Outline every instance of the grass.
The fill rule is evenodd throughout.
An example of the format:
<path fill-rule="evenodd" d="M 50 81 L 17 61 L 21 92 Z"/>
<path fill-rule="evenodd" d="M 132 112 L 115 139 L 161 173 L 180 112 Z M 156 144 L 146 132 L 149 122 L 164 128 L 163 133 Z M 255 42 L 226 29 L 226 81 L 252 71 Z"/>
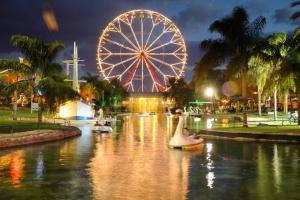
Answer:
<path fill-rule="evenodd" d="M 25 119 L 30 119 L 34 120 L 35 118 L 37 121 L 37 113 L 36 111 L 30 112 L 30 108 L 24 107 L 19 107 L 17 113 L 17 118 L 20 119 L 20 118 L 22 119 L 27 118 Z M 3 120 L 11 120 L 12 118 L 12 110 L 10 108 L 4 107 L 0 107 L 0 121 Z M 43 117 L 48 117 L 48 118 L 52 117 L 51 114 L 46 113 L 48 112 L 43 112 Z"/>
<path fill-rule="evenodd" d="M 39 128 L 37 122 L 27 121 L 1 121 L 0 124 L 0 134 L 12 133 L 19 132 L 29 131 L 36 130 L 41 129 L 39 130 L 46 129 L 59 129 L 62 127 L 58 124 L 50 123 L 42 123 Z"/>
<path fill-rule="evenodd" d="M 38 126 L 37 119 L 37 112 L 35 112 L 31 113 L 29 108 L 18 108 L 17 117 L 18 120 L 12 120 L 12 111 L 8 108 L 0 108 L 0 134 L 28 131 L 30 131 L 40 129 L 58 129 L 61 127 L 57 124 L 51 123 L 42 123 L 39 128 Z M 45 112 L 43 114 L 44 117 L 52 117 Z"/>

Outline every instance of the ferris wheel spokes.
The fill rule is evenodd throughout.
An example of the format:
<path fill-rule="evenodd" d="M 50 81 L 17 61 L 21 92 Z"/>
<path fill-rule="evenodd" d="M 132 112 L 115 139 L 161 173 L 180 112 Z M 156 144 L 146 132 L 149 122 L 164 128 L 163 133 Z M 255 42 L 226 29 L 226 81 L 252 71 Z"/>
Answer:
<path fill-rule="evenodd" d="M 100 38 L 98 48 L 98 57 L 99 69 L 105 79 L 109 80 L 116 77 L 119 79 L 126 89 L 133 92 L 140 91 L 154 91 L 161 92 L 167 90 L 168 77 L 180 77 L 183 73 L 186 60 L 186 47 L 182 35 L 176 26 L 166 17 L 156 12 L 147 10 L 134 10 L 123 14 L 114 19 L 105 29 Z"/>
<path fill-rule="evenodd" d="M 182 63 L 180 62 L 181 63 L 176 63 L 170 64 L 161 60 L 155 58 L 151 56 L 148 56 L 149 60 L 153 60 L 162 64 L 169 67 L 173 70 L 176 75 L 176 77 L 181 76 L 175 72 L 175 69 L 179 71 L 180 73 L 182 70 L 182 69 L 175 66 L 175 65 L 180 64 Z"/>
<path fill-rule="evenodd" d="M 137 51 L 133 49 L 124 45 L 117 42 L 109 39 L 110 38 L 105 38 L 104 36 L 103 40 L 104 40 L 111 43 L 116 45 L 122 48 L 124 48 L 130 51 L 135 52 Z"/>

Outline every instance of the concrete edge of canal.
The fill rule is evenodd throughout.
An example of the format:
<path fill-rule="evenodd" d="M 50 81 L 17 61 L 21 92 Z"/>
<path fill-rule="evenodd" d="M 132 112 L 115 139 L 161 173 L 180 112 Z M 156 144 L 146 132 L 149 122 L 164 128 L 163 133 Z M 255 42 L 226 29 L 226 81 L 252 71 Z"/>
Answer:
<path fill-rule="evenodd" d="M 60 129 L 54 130 L 38 130 L 22 132 L 11 134 L 1 134 L 0 139 L 0 150 L 3 149 L 15 147 L 28 145 L 42 143 L 55 141 L 62 140 L 79 136 L 81 135 L 81 130 L 76 127 L 71 126 L 67 127 L 64 127 Z"/>
<path fill-rule="evenodd" d="M 255 142 L 273 142 L 292 143 L 300 143 L 300 134 L 298 135 L 284 134 L 264 133 L 235 133 L 222 131 L 204 130 L 200 130 L 199 135 L 204 138 L 213 139 L 217 139 L 234 140 L 238 141 Z"/>

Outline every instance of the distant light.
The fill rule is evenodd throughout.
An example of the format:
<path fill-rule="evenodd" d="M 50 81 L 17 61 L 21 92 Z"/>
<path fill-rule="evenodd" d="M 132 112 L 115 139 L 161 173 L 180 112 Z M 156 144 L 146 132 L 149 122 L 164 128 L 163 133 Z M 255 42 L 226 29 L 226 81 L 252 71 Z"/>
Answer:
<path fill-rule="evenodd" d="M 198 122 L 202 120 L 200 119 L 202 118 L 196 117 L 194 118 L 194 122 Z"/>
<path fill-rule="evenodd" d="M 66 108 L 62 106 L 60 108 L 59 115 L 62 119 L 63 118 L 69 117 L 69 113 L 67 109 L 68 108 Z"/>
<path fill-rule="evenodd" d="M 211 88 L 207 88 L 205 92 L 205 95 L 209 97 L 212 97 L 214 92 L 215 91 Z"/>

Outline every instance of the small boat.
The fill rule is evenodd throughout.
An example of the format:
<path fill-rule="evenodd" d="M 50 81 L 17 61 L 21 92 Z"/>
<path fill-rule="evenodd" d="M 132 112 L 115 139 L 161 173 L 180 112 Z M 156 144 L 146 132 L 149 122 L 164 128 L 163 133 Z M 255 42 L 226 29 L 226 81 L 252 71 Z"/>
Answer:
<path fill-rule="evenodd" d="M 197 138 L 193 135 L 189 135 L 189 132 L 185 129 L 184 128 L 184 120 L 182 116 L 179 116 L 179 120 L 174 136 L 170 139 L 169 144 L 168 143 L 169 148 L 186 149 L 194 149 L 199 147 L 203 141 L 203 139 L 201 138 Z"/>
<path fill-rule="evenodd" d="M 98 120 L 94 126 L 92 131 L 98 133 L 112 133 L 113 131 L 113 130 L 109 122 L 105 122 L 104 124 L 98 123 Z"/>

